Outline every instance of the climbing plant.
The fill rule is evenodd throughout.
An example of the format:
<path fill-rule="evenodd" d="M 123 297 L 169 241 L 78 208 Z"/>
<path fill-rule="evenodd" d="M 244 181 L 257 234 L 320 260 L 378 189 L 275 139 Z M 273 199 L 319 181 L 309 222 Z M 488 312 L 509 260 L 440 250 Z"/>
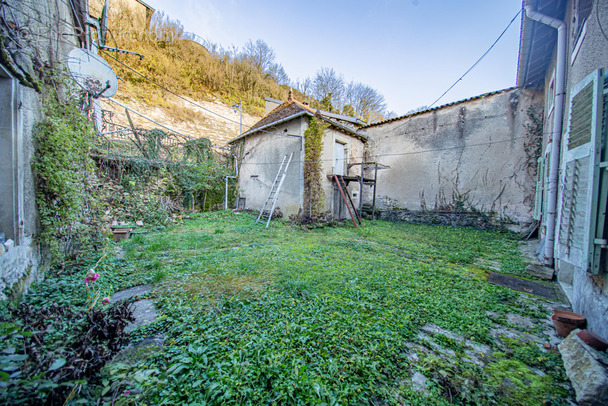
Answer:
<path fill-rule="evenodd" d="M 322 138 L 327 125 L 314 117 L 310 120 L 308 128 L 305 132 L 305 152 L 304 175 L 304 186 L 305 190 L 304 199 L 304 207 L 305 213 L 312 217 L 317 217 L 323 212 L 323 203 L 325 198 L 322 183 L 321 158 L 323 147 Z"/>
<path fill-rule="evenodd" d="M 91 122 L 81 112 L 71 97 L 63 98 L 53 86 L 46 86 L 43 92 L 43 105 L 44 119 L 34 127 L 35 153 L 33 165 L 36 181 L 36 200 L 40 217 L 41 229 L 39 235 L 40 242 L 49 249 L 52 264 L 60 263 L 99 242 L 101 237 L 101 218 L 102 208 L 97 195 L 97 182 L 94 163 L 90 156 L 94 134 Z"/>
<path fill-rule="evenodd" d="M 537 163 L 537 158 L 542 155 L 543 127 L 543 110 L 538 111 L 538 108 L 534 105 L 530 105 L 526 112 L 529 120 L 524 126 L 528 137 L 524 145 L 524 149 L 526 154 L 526 164 L 529 173 L 532 178 L 536 177 Z"/>

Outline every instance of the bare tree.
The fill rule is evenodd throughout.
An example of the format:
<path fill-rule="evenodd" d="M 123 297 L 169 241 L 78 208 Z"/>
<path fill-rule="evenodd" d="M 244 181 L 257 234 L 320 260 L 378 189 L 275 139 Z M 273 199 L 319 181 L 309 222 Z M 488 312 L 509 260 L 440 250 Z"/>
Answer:
<path fill-rule="evenodd" d="M 344 98 L 344 104 L 351 107 L 357 117 L 365 121 L 369 121 L 385 114 L 386 108 L 386 103 L 383 95 L 371 87 L 358 82 L 351 82 L 345 87 Z"/>
<path fill-rule="evenodd" d="M 311 97 L 312 96 L 313 84 L 312 80 L 310 77 L 306 77 L 306 78 L 300 81 L 299 79 L 295 81 L 292 85 L 293 87 L 305 96 L 307 97 Z"/>
<path fill-rule="evenodd" d="M 179 20 L 173 20 L 166 15 L 161 11 L 153 14 L 150 25 L 149 31 L 160 41 L 169 44 L 171 44 L 180 39 L 187 39 L 194 40 L 194 35 L 185 31 L 183 26 Z"/>
<path fill-rule="evenodd" d="M 290 82 L 290 80 L 282 65 L 278 63 L 273 63 L 270 67 L 268 71 L 268 74 L 280 85 L 288 85 Z"/>
<path fill-rule="evenodd" d="M 312 82 L 312 96 L 319 100 L 326 109 L 329 107 L 340 110 L 343 104 L 342 99 L 344 91 L 344 81 L 342 75 L 338 75 L 333 68 L 328 68 L 322 67 L 316 74 L 314 79 Z"/>
<path fill-rule="evenodd" d="M 267 43 L 260 39 L 254 41 L 248 40 L 243 49 L 243 56 L 249 60 L 264 73 L 269 73 L 271 68 L 275 62 L 276 56 L 275 52 Z"/>

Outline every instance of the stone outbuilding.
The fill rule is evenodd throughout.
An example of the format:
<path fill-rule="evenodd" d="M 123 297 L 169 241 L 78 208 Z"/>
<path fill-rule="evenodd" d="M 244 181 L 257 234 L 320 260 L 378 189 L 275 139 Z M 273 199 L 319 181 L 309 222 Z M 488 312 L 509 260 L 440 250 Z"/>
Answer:
<path fill-rule="evenodd" d="M 360 170 L 353 165 L 363 161 L 367 137 L 358 131 L 363 122 L 354 118 L 314 109 L 294 98 L 291 91 L 289 99 L 276 107 L 247 131 L 229 142 L 235 152 L 238 162 L 239 205 L 249 208 L 259 210 L 263 207 L 284 157 L 293 154 L 287 172 L 285 180 L 278 197 L 277 205 L 285 216 L 296 214 L 309 214 L 310 208 L 305 207 L 305 190 L 304 167 L 306 159 L 305 150 L 305 134 L 312 119 L 317 120 L 325 126 L 321 142 L 321 182 L 324 198 L 323 205 L 324 211 L 331 211 L 336 218 L 344 218 L 346 214 L 340 197 L 327 175 L 356 175 Z M 359 185 L 352 182 L 348 188 L 356 206 L 360 197 Z"/>

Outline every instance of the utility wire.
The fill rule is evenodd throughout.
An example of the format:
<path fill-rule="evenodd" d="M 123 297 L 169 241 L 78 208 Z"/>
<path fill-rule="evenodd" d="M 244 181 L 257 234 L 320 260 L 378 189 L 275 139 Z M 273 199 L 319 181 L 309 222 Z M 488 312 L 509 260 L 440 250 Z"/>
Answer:
<path fill-rule="evenodd" d="M 121 61 L 115 57 L 111 55 L 102 49 L 101 50 L 108 56 L 116 61 L 128 69 L 162 89 L 179 98 L 180 99 L 185 101 L 227 121 L 239 124 L 241 122 L 224 116 L 209 109 L 189 99 L 184 97 L 149 78 L 135 69 Z M 302 137 L 298 134 L 278 133 L 258 128 L 255 130 L 268 134 L 281 136 Z M 243 128 L 253 129 L 254 127 L 243 123 Z"/>
<path fill-rule="evenodd" d="M 493 141 L 482 143 L 469 144 L 464 146 L 458 146 L 443 148 L 414 151 L 395 153 L 380 154 L 378 155 L 370 154 L 368 157 L 380 158 L 392 156 L 396 156 L 415 155 L 425 153 L 446 151 L 451 150 L 479 146 L 486 146 L 510 142 L 523 139 L 527 139 L 527 137 L 516 137 L 498 141 Z M 244 162 L 239 165 L 273 165 L 282 163 L 277 161 L 278 162 Z M 308 162 L 333 162 L 333 159 L 324 159 L 320 160 L 291 161 L 295 163 Z M 361 156 L 357 157 L 352 157 L 352 159 L 359 159 L 364 160 L 367 156 Z"/>
<path fill-rule="evenodd" d="M 465 77 L 469 73 L 481 62 L 499 41 L 510 27 L 515 20 L 521 13 L 523 9 L 520 9 L 507 26 L 499 36 L 485 53 L 454 83 L 438 98 L 432 103 L 427 107 L 430 108 L 433 106 L 441 99 Z"/>
<path fill-rule="evenodd" d="M 196 106 L 225 120 L 238 124 L 241 122 L 224 116 L 209 109 L 195 102 L 184 97 L 160 84 L 144 75 L 128 65 L 118 59 L 102 49 L 103 53 L 138 75 L 164 90 L 181 99 Z M 246 127 L 251 128 L 251 126 L 243 125 Z"/>

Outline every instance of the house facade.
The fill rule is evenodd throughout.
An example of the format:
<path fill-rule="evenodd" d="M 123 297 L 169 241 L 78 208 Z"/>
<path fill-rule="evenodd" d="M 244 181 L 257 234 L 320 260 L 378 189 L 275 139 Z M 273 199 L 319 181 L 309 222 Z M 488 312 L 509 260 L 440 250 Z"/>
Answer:
<path fill-rule="evenodd" d="M 0 299 L 6 299 L 4 292 L 12 291 L 17 295 L 41 274 L 40 269 L 42 261 L 40 249 L 35 238 L 38 231 L 38 219 L 35 199 L 34 178 L 32 171 L 32 161 L 34 153 L 33 128 L 43 118 L 41 84 L 45 71 L 58 67 L 65 61 L 70 50 L 80 45 L 79 17 L 85 8 L 85 1 L 74 1 L 72 8 L 69 2 L 62 2 L 31 0 L 7 0 L 0 5 L 0 14 L 3 18 L 0 24 L 0 34 L 3 38 L 0 65 L 0 193 L 2 197 L 0 203 Z"/>
<path fill-rule="evenodd" d="M 353 164 L 362 162 L 364 157 L 366 137 L 358 131 L 362 123 L 355 119 L 348 117 L 312 109 L 307 105 L 294 99 L 291 92 L 289 99 L 276 107 L 247 131 L 229 142 L 237 156 L 239 193 L 240 200 L 248 208 L 259 210 L 263 207 L 282 161 L 286 156 L 291 158 L 286 177 L 279 194 L 277 205 L 286 217 L 295 214 L 307 214 L 304 177 L 305 151 L 305 134 L 310 122 L 313 118 L 326 125 L 322 138 L 321 165 L 321 181 L 324 197 L 323 206 L 325 211 L 330 211 L 338 218 L 344 218 L 346 212 L 341 209 L 340 197 L 328 175 L 355 175 L 358 169 Z M 351 184 L 347 189 L 357 205 L 360 197 L 359 185 Z"/>
<path fill-rule="evenodd" d="M 544 134 L 539 164 L 542 168 L 537 190 L 537 208 L 541 234 L 541 257 L 546 265 L 555 267 L 560 282 L 568 295 L 574 311 L 587 317 L 590 330 L 608 340 L 608 288 L 606 244 L 607 234 L 606 214 L 608 189 L 607 164 L 608 157 L 606 131 L 607 124 L 608 54 L 608 2 L 601 0 L 530 0 L 526 2 L 526 15 L 523 21 L 518 69 L 518 86 L 522 88 L 537 88 L 543 92 L 545 101 Z"/>

